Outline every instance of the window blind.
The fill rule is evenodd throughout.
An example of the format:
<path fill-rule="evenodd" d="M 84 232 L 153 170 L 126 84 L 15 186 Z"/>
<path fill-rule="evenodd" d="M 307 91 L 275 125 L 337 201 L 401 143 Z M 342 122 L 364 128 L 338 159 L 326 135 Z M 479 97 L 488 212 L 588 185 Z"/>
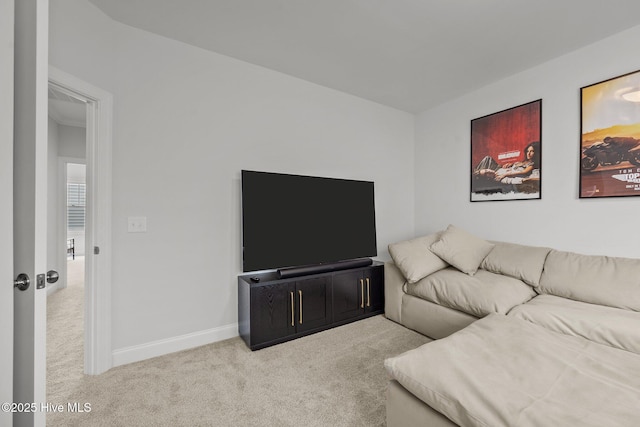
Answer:
<path fill-rule="evenodd" d="M 67 210 L 68 230 L 80 230 L 84 229 L 85 223 L 86 193 L 86 185 L 78 183 L 67 183 Z"/>

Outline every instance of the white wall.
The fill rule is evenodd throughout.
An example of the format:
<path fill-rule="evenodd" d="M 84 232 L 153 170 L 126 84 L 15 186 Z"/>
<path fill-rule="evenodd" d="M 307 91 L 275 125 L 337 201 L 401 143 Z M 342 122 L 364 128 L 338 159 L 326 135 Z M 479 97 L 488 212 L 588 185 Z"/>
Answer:
<path fill-rule="evenodd" d="M 640 198 L 579 199 L 580 88 L 597 82 L 640 69 L 640 59 L 635 55 L 640 41 L 640 26 L 634 28 L 486 87 L 419 115 L 416 124 L 416 197 L 416 235 L 446 228 L 451 222 L 485 238 L 545 246 L 584 253 L 634 257 L 640 257 L 640 248 L 636 236 Z M 528 102 L 542 98 L 542 199 L 531 201 L 469 202 L 470 180 L 470 120 Z"/>
<path fill-rule="evenodd" d="M 60 125 L 58 125 L 60 143 L 58 156 L 79 159 L 86 159 L 86 129 L 83 127 Z"/>
<path fill-rule="evenodd" d="M 379 257 L 387 260 L 386 244 L 413 234 L 414 220 L 413 190 L 414 116 L 304 81 L 112 22 L 83 0 L 51 0 L 51 64 L 114 94 L 113 181 L 113 350 L 120 350 L 182 335 L 227 328 L 237 334 L 237 276 L 241 271 L 240 244 L 240 169 L 249 169 L 370 180 L 375 180 Z M 128 216 L 147 216 L 147 233 L 127 233 Z"/>

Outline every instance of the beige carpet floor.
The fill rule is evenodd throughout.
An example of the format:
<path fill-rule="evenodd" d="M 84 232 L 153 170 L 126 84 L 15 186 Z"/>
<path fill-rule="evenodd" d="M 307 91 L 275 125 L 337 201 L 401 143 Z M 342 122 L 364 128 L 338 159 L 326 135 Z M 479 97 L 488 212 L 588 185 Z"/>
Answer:
<path fill-rule="evenodd" d="M 240 337 L 115 368 L 99 376 L 85 376 L 82 372 L 82 347 L 82 333 L 76 336 L 67 330 L 70 326 L 60 327 L 56 325 L 59 317 L 66 317 L 49 305 L 48 401 L 57 404 L 70 402 L 91 403 L 91 413 L 47 414 L 47 426 L 334 426 L 381 426 L 385 424 L 385 392 L 388 378 L 383 366 L 384 359 L 426 343 L 429 339 L 379 316 L 370 318 L 254 352 L 250 351 Z M 74 290 L 72 286 L 50 297 L 50 304 L 57 294 Z M 71 308 L 63 309 L 69 316 Z"/>
<path fill-rule="evenodd" d="M 76 257 L 75 260 L 69 260 L 67 264 L 67 287 L 57 291 L 47 297 L 47 401 L 53 403 L 66 403 L 70 385 L 82 381 L 83 375 L 84 351 L 83 347 L 84 271 L 84 257 Z"/>

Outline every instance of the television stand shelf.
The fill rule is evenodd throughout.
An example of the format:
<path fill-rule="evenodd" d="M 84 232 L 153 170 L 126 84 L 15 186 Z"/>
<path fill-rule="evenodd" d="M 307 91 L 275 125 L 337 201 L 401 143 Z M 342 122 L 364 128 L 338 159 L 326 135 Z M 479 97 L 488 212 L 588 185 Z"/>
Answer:
<path fill-rule="evenodd" d="M 384 313 L 384 266 L 382 262 L 375 261 L 369 266 L 289 278 L 279 278 L 277 272 L 253 273 L 238 276 L 238 312 L 239 334 L 252 351 L 294 339 L 317 332 L 379 314 Z"/>

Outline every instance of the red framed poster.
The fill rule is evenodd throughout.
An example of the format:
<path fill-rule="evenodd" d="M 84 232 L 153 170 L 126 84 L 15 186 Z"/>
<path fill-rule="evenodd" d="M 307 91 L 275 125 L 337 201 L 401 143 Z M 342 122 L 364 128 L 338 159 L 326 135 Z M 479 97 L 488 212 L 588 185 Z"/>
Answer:
<path fill-rule="evenodd" d="M 471 125 L 471 201 L 541 199 L 541 132 L 542 100 L 535 101 L 472 120 Z"/>

